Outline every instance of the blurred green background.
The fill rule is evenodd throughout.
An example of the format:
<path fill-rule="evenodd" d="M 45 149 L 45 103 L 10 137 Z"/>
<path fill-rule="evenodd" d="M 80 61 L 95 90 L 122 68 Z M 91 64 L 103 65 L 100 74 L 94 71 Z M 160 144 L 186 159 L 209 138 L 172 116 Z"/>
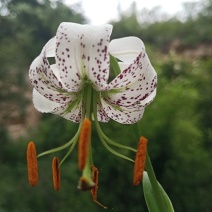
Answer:
<path fill-rule="evenodd" d="M 132 130 L 132 126 L 123 126 L 112 121 L 108 124 L 102 124 L 102 128 L 108 136 L 119 142 L 136 148 L 140 134 L 149 139 L 148 149 L 158 179 L 170 197 L 176 212 L 212 212 L 212 206 L 212 169 L 211 165 L 212 153 L 212 113 L 211 109 L 212 101 L 212 6 L 212 0 L 205 0 L 191 3 L 184 8 L 186 16 L 182 19 L 176 16 L 158 20 L 159 15 L 157 10 L 141 12 L 136 9 L 136 4 L 132 4 L 127 13 L 120 13 L 120 21 L 113 21 L 114 28 L 112 39 L 131 35 L 140 37 L 145 43 L 149 57 L 158 74 L 159 81 L 156 100 L 147 107 L 143 118 L 139 123 L 136 132 Z M 50 114 L 40 115 L 33 107 L 31 98 L 32 88 L 28 79 L 28 70 L 32 61 L 40 52 L 44 44 L 54 35 L 59 24 L 63 21 L 82 23 L 88 23 L 82 12 L 80 4 L 76 4 L 73 8 L 68 8 L 62 1 L 10 0 L 0 0 L 0 7 L 0 167 L 0 212 L 32 212 L 43 211 L 60 212 L 103 211 L 104 209 L 93 203 L 89 192 L 82 192 L 77 190 L 77 183 L 81 174 L 77 167 L 77 147 L 61 168 L 61 190 L 57 192 L 53 190 L 51 172 L 51 161 L 53 154 L 39 159 L 39 168 L 40 180 L 37 187 L 31 188 L 28 183 L 25 152 L 28 141 L 35 140 L 38 153 L 66 143 L 76 133 L 77 125 Z M 143 212 L 147 211 L 143 197 L 142 186 L 133 187 L 133 165 L 129 162 L 113 156 L 101 145 L 94 128 L 92 140 L 94 148 L 94 161 L 100 172 L 98 200 L 108 207 L 107 211 L 116 211 Z M 135 157 L 129 152 L 125 151 L 123 153 L 133 158 Z M 56 155 L 60 158 L 66 153 L 61 152 Z"/>

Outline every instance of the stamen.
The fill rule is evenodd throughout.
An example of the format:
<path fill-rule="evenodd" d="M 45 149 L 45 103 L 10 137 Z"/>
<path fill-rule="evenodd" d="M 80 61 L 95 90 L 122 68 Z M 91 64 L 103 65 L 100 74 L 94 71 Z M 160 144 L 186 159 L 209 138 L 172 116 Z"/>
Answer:
<path fill-rule="evenodd" d="M 94 188 L 91 189 L 91 193 L 93 198 L 93 201 L 104 208 L 105 209 L 107 209 L 107 207 L 101 204 L 97 199 L 98 183 L 98 178 L 99 172 L 97 168 L 93 165 L 91 166 L 92 172 L 92 177 L 91 175 L 92 180 L 95 184 Z"/>
<path fill-rule="evenodd" d="M 85 177 L 81 177 L 78 184 L 78 189 L 84 191 L 90 190 L 91 189 L 95 187 L 95 186 L 94 182 L 90 180 Z"/>
<path fill-rule="evenodd" d="M 37 159 L 36 148 L 34 142 L 30 141 L 32 142 L 29 142 L 27 149 L 27 161 L 28 175 L 28 179 L 31 186 L 35 186 L 38 182 L 38 164 Z"/>
<path fill-rule="evenodd" d="M 82 124 L 82 128 L 80 134 L 78 150 L 78 165 L 80 170 L 82 171 L 84 168 L 86 164 L 87 157 L 89 152 L 89 146 L 91 134 L 91 121 L 89 119 L 85 118 Z"/>
<path fill-rule="evenodd" d="M 53 181 L 54 189 L 58 191 L 60 188 L 60 174 L 59 161 L 57 157 L 54 157 L 52 161 L 52 171 Z"/>
<path fill-rule="evenodd" d="M 141 136 L 139 141 L 137 150 L 135 159 L 134 170 L 134 185 L 139 185 L 143 177 L 143 174 L 145 166 L 146 158 L 147 148 L 147 144 L 148 140 L 145 138 Z"/>

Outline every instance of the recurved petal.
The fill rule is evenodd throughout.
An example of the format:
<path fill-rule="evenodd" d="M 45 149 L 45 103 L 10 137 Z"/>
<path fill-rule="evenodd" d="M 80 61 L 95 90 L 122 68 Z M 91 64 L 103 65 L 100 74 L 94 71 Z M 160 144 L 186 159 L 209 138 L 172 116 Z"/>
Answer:
<path fill-rule="evenodd" d="M 31 77 L 31 81 L 34 87 L 41 95 L 50 100 L 56 102 L 65 102 L 69 100 L 69 97 L 67 97 L 55 90 L 55 88 L 52 88 L 47 79 L 41 78 L 43 76 L 41 76 L 36 73 L 33 77 L 33 80 Z"/>
<path fill-rule="evenodd" d="M 145 107 L 136 105 L 132 107 L 126 107 L 113 105 L 109 103 L 103 99 L 101 99 L 102 106 L 104 110 L 107 115 L 107 116 L 116 121 L 123 124 L 133 124 L 137 122 L 142 118 L 144 112 L 144 108 Z"/>
<path fill-rule="evenodd" d="M 110 118 L 105 111 L 102 105 L 100 98 L 98 98 L 97 103 L 97 117 L 98 121 L 103 122 L 107 122 L 111 119 Z"/>
<path fill-rule="evenodd" d="M 56 43 L 56 39 L 54 36 L 53 38 L 49 40 L 45 46 L 46 50 L 46 57 L 55 57 Z"/>
<path fill-rule="evenodd" d="M 126 38 L 115 39 L 110 42 L 109 49 L 109 53 L 118 59 L 126 63 L 132 63 L 135 59 L 140 53 L 145 51 L 145 48 L 143 43 L 139 38 L 135 37 L 124 37 Z"/>
<path fill-rule="evenodd" d="M 147 97 L 144 99 L 140 101 L 140 105 L 144 106 L 145 107 L 151 103 L 155 98 L 156 94 L 156 87 L 153 92 Z"/>
<path fill-rule="evenodd" d="M 128 68 L 130 64 L 131 63 L 118 62 L 119 67 L 121 72 Z"/>
<path fill-rule="evenodd" d="M 32 84 L 37 91 L 42 95 L 52 101 L 60 103 L 63 103 L 71 101 L 76 98 L 76 94 L 71 92 L 67 93 L 64 86 L 59 77 L 59 72 L 57 67 L 55 64 L 51 65 L 49 63 L 46 56 L 46 46 L 49 48 L 48 43 L 47 44 L 42 51 L 40 55 L 33 61 L 30 67 L 29 76 L 29 78 Z M 53 42 L 52 40 L 50 43 Z"/>
<path fill-rule="evenodd" d="M 141 53 L 133 62 L 133 63 L 126 68 L 127 64 L 122 62 L 121 67 L 125 69 L 110 83 L 108 87 L 107 95 L 105 95 L 105 99 L 112 104 L 114 104 L 120 106 L 129 106 L 142 101 L 149 97 L 149 101 L 151 101 L 150 97 L 152 97 L 151 93 L 156 89 L 157 83 L 157 75 L 149 60 L 149 59 L 146 53 Z"/>
<path fill-rule="evenodd" d="M 43 113 L 51 113 L 59 115 L 64 118 L 75 122 L 79 123 L 82 117 L 82 101 L 80 98 L 75 101 L 63 103 L 57 103 L 49 100 L 42 95 L 35 89 L 33 89 L 33 101 L 35 108 L 39 111 Z"/>
<path fill-rule="evenodd" d="M 72 23 L 62 23 L 59 27 L 57 32 L 56 39 L 56 63 L 60 71 L 60 75 L 61 79 L 66 87 L 70 91 L 78 91 L 83 79 L 89 79 L 96 86 L 96 90 L 100 90 L 106 86 L 107 81 L 109 73 L 109 59 L 108 48 L 112 26 L 110 25 L 93 26 L 87 25 L 83 25 Z"/>
<path fill-rule="evenodd" d="M 43 113 L 51 113 L 55 108 L 59 107 L 60 104 L 56 102 L 54 102 L 48 99 L 42 95 L 34 88 L 33 91 L 33 101 L 35 108 L 39 111 Z"/>
<path fill-rule="evenodd" d="M 47 49 L 51 48 L 50 45 L 50 43 L 54 42 L 52 40 L 51 42 L 52 38 L 44 47 L 41 52 L 41 53 L 32 63 L 30 67 L 29 74 L 29 78 L 33 85 L 37 84 L 37 83 L 41 84 L 45 84 L 51 89 L 55 90 L 58 88 L 62 89 L 62 85 L 60 81 L 56 76 L 51 68 L 51 67 L 47 58 Z M 50 51 L 49 54 L 51 54 Z"/>
<path fill-rule="evenodd" d="M 56 107 L 55 109 L 52 113 L 59 115 L 64 118 L 68 120 L 72 121 L 76 123 L 79 123 L 82 119 L 82 99 L 80 98 L 75 101 L 71 103 L 68 103 L 60 105 L 57 109 Z"/>

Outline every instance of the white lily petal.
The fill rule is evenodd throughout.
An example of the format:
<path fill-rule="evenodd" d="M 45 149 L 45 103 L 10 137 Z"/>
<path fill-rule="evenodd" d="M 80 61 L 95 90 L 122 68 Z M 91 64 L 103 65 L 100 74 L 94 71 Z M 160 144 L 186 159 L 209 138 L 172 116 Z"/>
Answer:
<path fill-rule="evenodd" d="M 39 111 L 43 113 L 51 113 L 59 115 L 66 119 L 79 123 L 82 117 L 82 101 L 79 101 L 79 104 L 75 105 L 69 112 L 66 112 L 67 108 L 69 104 L 68 103 L 64 104 L 61 104 L 51 101 L 43 96 L 35 89 L 33 89 L 33 101 L 35 108 Z"/>
<path fill-rule="evenodd" d="M 156 87 L 153 92 L 147 97 L 143 100 L 140 101 L 140 104 L 145 107 L 151 103 L 155 98 L 156 94 Z"/>
<path fill-rule="evenodd" d="M 49 40 L 45 46 L 46 46 L 46 57 L 55 57 L 56 43 L 56 39 L 54 36 L 53 38 Z"/>
<path fill-rule="evenodd" d="M 122 68 L 126 67 L 125 68 L 114 80 L 113 79 L 109 85 L 109 89 L 116 88 L 118 89 L 124 87 L 129 86 L 130 84 L 132 85 L 139 80 L 141 80 L 143 76 L 144 75 L 145 75 L 148 68 L 152 67 L 148 57 L 146 53 L 145 52 L 141 52 L 138 56 L 134 58 L 134 60 L 131 64 L 127 63 L 123 62 L 124 63 L 120 63 Z M 154 70 L 155 69 L 148 69 L 155 74 L 156 74 Z M 126 65 L 128 64 L 128 66 Z"/>
<path fill-rule="evenodd" d="M 119 62 L 118 61 L 119 67 L 121 72 L 128 68 L 130 64 L 129 63 Z"/>
<path fill-rule="evenodd" d="M 55 39 L 53 38 L 45 45 L 41 53 L 32 63 L 30 67 L 29 76 L 31 82 L 38 92 L 45 97 L 52 101 L 54 101 L 63 104 L 67 102 L 71 102 L 77 98 L 77 94 L 68 92 L 67 91 L 64 86 L 59 77 L 59 71 L 56 65 L 55 64 L 51 65 L 49 63 L 46 56 L 46 49 L 49 49 L 52 45 Z"/>
<path fill-rule="evenodd" d="M 107 94 L 105 95 L 105 99 L 112 104 L 114 104 L 120 106 L 128 106 L 133 105 L 147 98 L 155 89 L 157 85 L 157 75 L 148 58 L 147 54 L 142 55 L 140 54 L 129 67 L 122 71 L 109 85 Z"/>
<path fill-rule="evenodd" d="M 110 42 L 109 49 L 109 53 L 118 59 L 126 63 L 132 63 L 135 58 L 139 55 L 141 51 L 145 51 L 145 48 L 143 43 L 139 38 L 135 37 L 124 37 L 126 38 L 115 39 Z"/>
<path fill-rule="evenodd" d="M 55 108 L 55 109 L 52 113 L 59 115 L 64 118 L 68 120 L 72 121 L 76 123 L 79 123 L 82 119 L 82 99 L 80 99 L 76 104 L 72 105 L 70 104 L 72 103 L 61 105 L 57 108 Z M 71 109 L 68 108 L 72 107 L 71 108 Z"/>
<path fill-rule="evenodd" d="M 50 65 L 52 71 L 59 81 L 62 81 L 60 79 L 60 75 L 59 70 L 56 64 L 51 64 L 53 65 Z"/>
<path fill-rule="evenodd" d="M 110 116 L 109 118 L 103 107 L 101 102 L 100 98 L 98 98 L 97 105 L 97 117 L 98 121 L 103 122 L 107 122 L 110 120 Z"/>
<path fill-rule="evenodd" d="M 51 101 L 57 102 L 60 103 L 64 103 L 72 101 L 77 98 L 76 94 L 75 93 L 71 94 L 72 93 L 66 94 L 64 91 L 63 93 L 58 91 L 58 89 L 61 90 L 61 88 L 57 88 L 47 77 L 42 71 L 44 69 L 40 68 L 40 69 L 37 67 L 42 67 L 41 63 L 40 65 L 41 60 L 39 55 L 33 62 L 30 68 L 29 77 L 32 84 L 37 91 L 43 96 Z"/>
<path fill-rule="evenodd" d="M 34 88 L 33 91 L 33 101 L 35 108 L 39 111 L 43 113 L 51 113 L 55 108 L 59 107 L 59 103 L 54 102 L 49 100 L 49 99 L 46 98 L 42 95 Z"/>
<path fill-rule="evenodd" d="M 128 107 L 118 107 L 113 105 L 109 103 L 103 99 L 101 99 L 102 106 L 104 110 L 107 115 L 108 116 L 112 119 L 120 123 L 125 124 L 132 124 L 137 122 L 142 118 L 144 111 L 144 107 L 140 106 Z"/>
<path fill-rule="evenodd" d="M 109 73 L 109 59 L 108 48 L 110 36 L 112 29 L 111 25 L 94 26 L 86 25 L 81 25 L 73 23 L 68 23 L 64 22 L 59 26 L 56 37 L 56 56 L 55 60 L 60 72 L 61 79 L 69 91 L 80 91 L 82 81 L 86 79 L 91 80 L 96 90 L 100 90 L 106 86 L 107 81 Z"/>
<path fill-rule="evenodd" d="M 57 78 L 54 73 L 51 69 L 51 67 L 47 59 L 46 54 L 46 52 L 45 45 L 41 53 L 32 63 L 30 67 L 29 73 L 29 77 L 31 82 L 36 84 L 37 86 L 38 82 L 40 84 L 44 84 L 51 89 L 55 90 L 58 88 L 62 88 L 62 86 L 60 82 Z"/>

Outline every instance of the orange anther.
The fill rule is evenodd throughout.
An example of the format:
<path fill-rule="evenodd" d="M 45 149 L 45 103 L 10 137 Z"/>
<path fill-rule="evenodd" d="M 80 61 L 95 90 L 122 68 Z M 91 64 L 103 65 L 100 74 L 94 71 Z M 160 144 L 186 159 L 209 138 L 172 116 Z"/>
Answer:
<path fill-rule="evenodd" d="M 79 139 L 78 152 L 78 165 L 80 170 L 83 170 L 86 164 L 86 161 L 88 156 L 89 150 L 89 146 L 91 135 L 91 121 L 89 119 L 85 118 L 83 121 L 81 130 Z"/>
<path fill-rule="evenodd" d="M 52 161 L 52 171 L 53 181 L 54 189 L 58 191 L 60 188 L 60 172 L 59 165 L 59 161 L 57 157 L 54 157 Z"/>
<path fill-rule="evenodd" d="M 135 159 L 134 170 L 134 185 L 139 185 L 142 180 L 143 176 L 143 172 L 145 167 L 146 158 L 147 148 L 147 144 L 148 140 L 145 138 L 141 136 L 139 141 L 137 150 Z"/>
<path fill-rule="evenodd" d="M 27 160 L 28 176 L 29 182 L 31 186 L 35 186 L 38 182 L 38 164 L 37 159 L 36 148 L 34 142 L 30 141 L 32 142 L 29 142 L 27 149 Z"/>

